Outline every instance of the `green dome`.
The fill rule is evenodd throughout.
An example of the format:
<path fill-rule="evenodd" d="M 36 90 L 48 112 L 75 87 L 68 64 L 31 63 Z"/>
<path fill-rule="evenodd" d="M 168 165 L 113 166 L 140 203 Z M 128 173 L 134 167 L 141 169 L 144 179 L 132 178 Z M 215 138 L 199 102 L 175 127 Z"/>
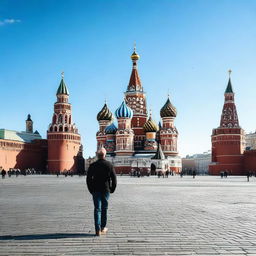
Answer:
<path fill-rule="evenodd" d="M 160 115 L 162 118 L 165 117 L 176 117 L 177 113 L 177 112 L 176 108 L 172 105 L 169 99 L 170 98 L 168 98 L 165 104 L 161 109 L 160 111 Z"/>
<path fill-rule="evenodd" d="M 145 132 L 156 132 L 160 129 L 159 128 L 156 123 L 152 120 L 151 115 L 145 124 L 144 124 L 143 128 Z"/>
<path fill-rule="evenodd" d="M 103 107 L 99 113 L 97 115 L 97 119 L 98 121 L 103 120 L 111 121 L 113 119 L 113 115 L 107 106 L 106 102 Z"/>

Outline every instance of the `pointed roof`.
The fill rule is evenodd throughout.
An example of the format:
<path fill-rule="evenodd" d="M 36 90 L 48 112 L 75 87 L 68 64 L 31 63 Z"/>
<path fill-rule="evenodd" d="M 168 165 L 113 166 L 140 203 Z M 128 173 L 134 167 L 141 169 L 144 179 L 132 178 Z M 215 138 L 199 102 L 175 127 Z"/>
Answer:
<path fill-rule="evenodd" d="M 132 72 L 130 78 L 129 84 L 128 85 L 128 89 L 126 90 L 130 91 L 134 90 L 139 91 L 137 90 L 142 91 L 142 87 L 140 79 L 138 72 L 138 70 L 134 68 L 133 67 Z"/>
<path fill-rule="evenodd" d="M 134 46 L 134 51 L 131 57 L 133 64 L 132 72 L 130 78 L 128 86 L 127 91 L 143 91 L 142 86 L 138 72 L 137 65 L 137 61 L 139 60 L 140 56 L 137 54 L 136 49 Z"/>
<path fill-rule="evenodd" d="M 63 94 L 69 95 L 69 92 L 66 85 L 65 84 L 63 76 L 60 83 L 60 84 L 57 91 L 56 95 Z"/>
<path fill-rule="evenodd" d="M 234 93 L 233 90 L 231 82 L 231 79 L 229 78 L 228 84 L 226 89 L 225 92 L 226 93 Z"/>
<path fill-rule="evenodd" d="M 165 156 L 162 150 L 161 145 L 162 144 L 158 143 L 158 147 L 156 153 L 151 159 L 164 160 L 165 158 Z"/>

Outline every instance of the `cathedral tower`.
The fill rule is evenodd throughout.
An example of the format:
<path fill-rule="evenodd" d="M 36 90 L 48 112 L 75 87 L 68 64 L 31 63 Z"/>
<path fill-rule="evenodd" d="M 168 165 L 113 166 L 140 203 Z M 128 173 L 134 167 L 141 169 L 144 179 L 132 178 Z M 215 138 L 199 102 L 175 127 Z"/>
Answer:
<path fill-rule="evenodd" d="M 105 149 L 106 143 L 106 137 L 105 128 L 110 125 L 113 120 L 113 115 L 109 109 L 106 103 L 105 103 L 103 107 L 100 111 L 97 116 L 97 119 L 99 123 L 99 130 L 96 135 L 97 143 L 97 150 L 104 146 Z"/>
<path fill-rule="evenodd" d="M 133 112 L 131 108 L 127 106 L 127 105 L 124 100 L 121 105 L 115 112 L 116 117 L 118 121 L 118 128 L 116 132 L 116 150 L 115 152 L 117 156 L 129 156 L 133 155 L 134 151 L 134 132 L 131 128 L 131 121 L 133 116 Z"/>
<path fill-rule="evenodd" d="M 245 147 L 245 137 L 244 130 L 239 126 L 239 122 L 235 104 L 234 99 L 234 94 L 231 82 L 230 76 L 224 95 L 225 99 L 220 122 L 220 126 L 212 131 L 212 162 L 209 168 L 209 173 L 213 175 L 219 175 L 220 172 L 225 170 L 234 175 L 241 175 L 243 170 L 242 163 L 243 165 L 243 154 Z M 231 72 L 229 70 L 229 75 Z"/>
<path fill-rule="evenodd" d="M 143 129 L 143 126 L 147 120 L 147 119 L 146 96 L 143 90 L 143 89 L 138 72 L 138 65 L 137 63 L 140 57 L 136 52 L 136 50 L 134 47 L 134 51 L 131 56 L 132 64 L 132 71 L 127 89 L 125 93 L 125 98 L 128 105 L 133 111 L 133 117 L 131 123 L 131 125 L 133 129 L 135 134 L 134 139 L 134 146 L 135 150 L 143 150 L 144 144 L 143 146 L 143 141 L 145 141 L 145 133 Z"/>
<path fill-rule="evenodd" d="M 145 123 L 143 127 L 146 134 L 146 140 L 144 145 L 144 149 L 148 151 L 153 151 L 157 149 L 156 133 L 159 129 L 156 123 L 152 120 L 152 116 L 150 112 L 150 116 L 146 123 Z"/>
<path fill-rule="evenodd" d="M 69 93 L 66 85 L 65 85 L 63 73 L 62 74 L 62 78 L 56 94 L 57 98 L 57 101 L 54 105 L 54 112 L 53 116 L 52 121 L 47 132 L 48 146 L 48 171 L 51 173 L 63 172 L 68 171 L 77 172 L 77 164 L 76 159 L 79 154 L 80 144 L 80 136 L 76 127 L 72 119 L 72 115 L 71 104 L 68 102 L 69 98 Z"/>
<path fill-rule="evenodd" d="M 176 109 L 171 103 L 169 97 L 168 98 L 165 104 L 160 111 L 160 115 L 162 119 L 162 125 L 160 129 L 160 142 L 164 153 L 166 157 L 171 156 L 177 156 L 178 154 L 177 146 L 178 132 L 175 126 L 174 125 L 174 120 L 177 114 L 177 110 Z"/>

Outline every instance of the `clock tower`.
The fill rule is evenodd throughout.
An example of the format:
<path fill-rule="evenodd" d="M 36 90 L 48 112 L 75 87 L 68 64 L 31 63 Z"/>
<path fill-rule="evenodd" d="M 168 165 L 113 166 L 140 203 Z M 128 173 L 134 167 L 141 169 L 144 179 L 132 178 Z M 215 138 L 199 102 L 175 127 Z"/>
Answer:
<path fill-rule="evenodd" d="M 133 111 L 133 117 L 131 121 L 131 125 L 133 130 L 134 130 L 134 149 L 137 150 L 143 150 L 144 146 L 144 142 L 146 138 L 146 135 L 144 130 L 143 127 L 147 120 L 147 119 L 146 96 L 142 86 L 138 72 L 138 67 L 137 63 L 140 57 L 137 53 L 135 48 L 134 46 L 134 51 L 132 55 L 131 54 L 132 66 L 132 71 L 127 89 L 125 93 L 125 99 L 127 104 Z"/>

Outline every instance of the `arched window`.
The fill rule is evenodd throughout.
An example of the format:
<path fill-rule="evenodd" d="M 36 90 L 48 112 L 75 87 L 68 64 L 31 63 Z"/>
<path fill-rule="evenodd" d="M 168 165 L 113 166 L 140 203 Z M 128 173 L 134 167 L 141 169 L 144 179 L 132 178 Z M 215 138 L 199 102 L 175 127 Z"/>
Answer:
<path fill-rule="evenodd" d="M 65 115 L 65 123 L 69 122 L 68 121 L 68 117 L 69 116 Z"/>
<path fill-rule="evenodd" d="M 71 124 L 71 116 L 69 116 L 69 124 Z"/>
<path fill-rule="evenodd" d="M 50 128 L 50 132 L 54 131 L 53 130 L 52 125 Z"/>
<path fill-rule="evenodd" d="M 55 132 L 57 132 L 57 126 L 55 126 L 54 129 Z"/>
<path fill-rule="evenodd" d="M 62 132 L 63 131 L 63 127 L 61 126 L 59 126 L 59 131 Z"/>
<path fill-rule="evenodd" d="M 65 132 L 68 132 L 68 128 L 69 127 L 65 126 Z"/>
<path fill-rule="evenodd" d="M 62 115 L 60 114 L 58 118 L 58 123 L 62 123 L 63 119 Z"/>

